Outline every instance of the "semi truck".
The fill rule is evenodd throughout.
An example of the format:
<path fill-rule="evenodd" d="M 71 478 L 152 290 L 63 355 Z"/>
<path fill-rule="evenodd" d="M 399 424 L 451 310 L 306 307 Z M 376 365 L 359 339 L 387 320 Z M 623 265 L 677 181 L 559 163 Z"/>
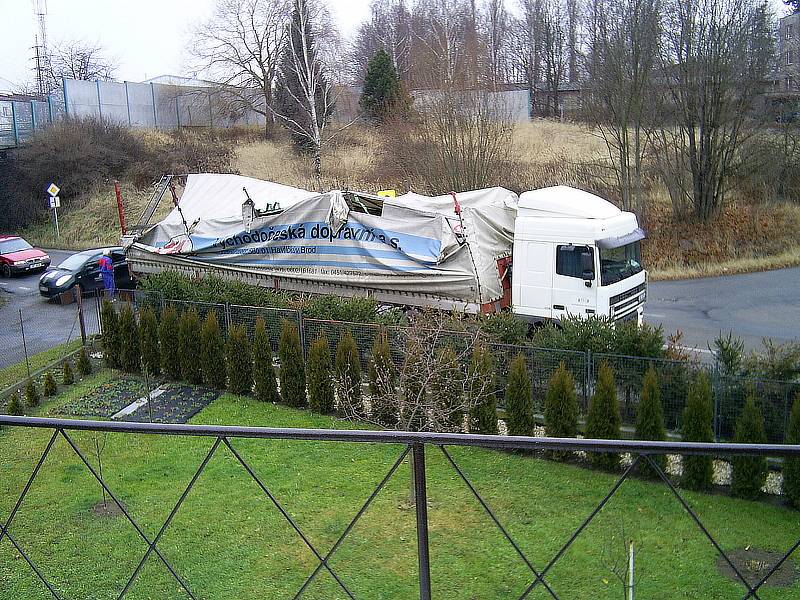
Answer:
<path fill-rule="evenodd" d="M 135 226 L 123 234 L 122 242 L 132 272 L 139 276 L 171 270 L 198 278 L 208 274 L 291 293 L 373 297 L 379 304 L 484 313 L 507 311 L 532 324 L 560 320 L 568 316 L 605 317 L 614 321 L 633 320 L 641 323 L 648 276 L 642 265 L 640 242 L 645 236 L 634 215 L 595 195 L 563 185 L 516 194 L 501 187 L 431 197 L 412 193 L 394 197 L 342 189 L 319 193 L 237 175 L 192 174 L 178 187 L 172 175 L 162 179 Z M 160 221 L 150 223 L 165 196 L 172 196 L 172 210 Z"/>

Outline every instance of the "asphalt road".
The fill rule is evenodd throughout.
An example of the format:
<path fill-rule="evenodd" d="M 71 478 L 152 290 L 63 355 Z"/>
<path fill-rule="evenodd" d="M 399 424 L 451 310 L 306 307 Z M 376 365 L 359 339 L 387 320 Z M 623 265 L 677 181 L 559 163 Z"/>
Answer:
<path fill-rule="evenodd" d="M 22 361 L 25 355 L 21 332 L 19 311 L 22 310 L 22 325 L 25 335 L 25 345 L 29 354 L 37 353 L 80 336 L 80 330 L 76 319 L 77 311 L 76 304 L 60 305 L 42 298 L 38 292 L 38 282 L 41 272 L 5 279 L 0 279 L 0 294 L 7 301 L 0 309 L 0 368 Z M 48 250 L 54 266 L 58 264 L 73 253 L 69 251 Z"/>
<path fill-rule="evenodd" d="M 648 298 L 645 308 L 645 322 L 662 325 L 667 333 L 679 330 L 683 332 L 684 345 L 704 349 L 721 332 L 725 334 L 731 331 L 745 342 L 747 348 L 754 349 L 761 346 L 763 337 L 770 338 L 778 343 L 800 340 L 800 267 L 765 272 L 700 279 L 660 282 L 653 282 L 649 285 Z"/>

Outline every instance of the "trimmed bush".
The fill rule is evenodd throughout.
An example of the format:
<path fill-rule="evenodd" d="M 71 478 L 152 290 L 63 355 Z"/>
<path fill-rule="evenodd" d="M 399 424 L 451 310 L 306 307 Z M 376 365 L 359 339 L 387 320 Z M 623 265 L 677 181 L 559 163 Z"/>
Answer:
<path fill-rule="evenodd" d="M 120 367 L 127 372 L 139 372 L 141 364 L 141 356 L 139 342 L 139 332 L 134 313 L 130 305 L 125 304 L 120 311 L 118 327 L 120 344 Z"/>
<path fill-rule="evenodd" d="M 477 343 L 473 349 L 467 377 L 467 388 L 470 400 L 473 404 L 470 417 L 470 432 L 478 434 L 497 435 L 498 431 L 497 406 L 495 389 L 496 383 L 492 355 L 486 347 Z"/>
<path fill-rule="evenodd" d="M 520 352 L 512 361 L 510 365 L 505 397 L 506 421 L 509 435 L 529 436 L 533 435 L 535 424 L 531 391 L 531 383 L 528 373 L 524 355 Z"/>
<path fill-rule="evenodd" d="M 637 412 L 636 429 L 636 440 L 647 440 L 662 441 L 666 439 L 666 435 L 664 423 L 663 410 L 657 373 L 651 365 L 645 374 L 640 401 Z M 642 476 L 655 478 L 659 477 L 657 472 L 647 461 L 639 464 L 639 471 Z M 666 455 L 654 455 L 650 457 L 663 472 L 666 466 Z"/>
<path fill-rule="evenodd" d="M 57 385 L 55 379 L 52 374 L 52 372 L 48 371 L 45 376 L 43 383 L 43 395 L 47 397 L 51 397 L 56 394 L 57 389 Z"/>
<path fill-rule="evenodd" d="M 323 414 L 329 414 L 333 412 L 334 404 L 334 395 L 333 382 L 331 376 L 332 368 L 331 349 L 327 338 L 323 335 L 313 341 L 309 350 L 307 369 L 309 403 L 312 411 Z"/>
<path fill-rule="evenodd" d="M 544 415 L 546 436 L 552 437 L 573 438 L 577 436 L 578 430 L 578 416 L 579 410 L 574 379 L 563 361 L 549 380 L 544 402 Z"/>
<path fill-rule="evenodd" d="M 586 438 L 593 439 L 620 439 L 621 420 L 613 371 L 605 360 L 600 366 L 594 393 L 591 399 L 587 417 Z M 618 453 L 606 452 L 594 452 L 589 454 L 589 460 L 595 467 L 610 471 L 618 469 L 620 457 Z"/>
<path fill-rule="evenodd" d="M 690 385 L 686 404 L 683 414 L 682 441 L 711 443 L 715 440 L 712 426 L 713 412 L 713 400 L 711 386 L 708 376 L 702 371 L 695 378 Z M 683 471 L 681 482 L 682 486 L 694 490 L 706 490 L 711 487 L 713 476 L 713 465 L 711 456 L 689 455 L 684 455 L 682 459 Z"/>
<path fill-rule="evenodd" d="M 307 405 L 305 363 L 298 330 L 296 326 L 287 320 L 284 319 L 279 345 L 281 396 L 290 407 L 303 407 Z"/>
<path fill-rule="evenodd" d="M 216 389 L 224 389 L 226 385 L 226 360 L 225 343 L 215 311 L 210 311 L 203 322 L 201 334 L 201 357 L 203 380 L 205 384 Z"/>
<path fill-rule="evenodd" d="M 354 338 L 349 330 L 345 330 L 341 336 L 336 351 L 334 373 L 337 397 L 340 407 L 343 405 L 349 408 L 347 412 L 357 416 L 363 414 L 363 405 L 361 385 L 362 373 L 358 349 Z"/>
<path fill-rule="evenodd" d="M 78 353 L 78 357 L 76 363 L 76 369 L 78 373 L 81 377 L 86 377 L 92 373 L 92 366 L 87 353 L 85 347 L 82 347 Z"/>
<path fill-rule="evenodd" d="M 230 327 L 228 336 L 226 357 L 228 376 L 228 390 L 233 394 L 243 395 L 252 393 L 253 384 L 252 367 L 252 357 L 250 343 L 244 326 L 235 324 Z"/>
<path fill-rule="evenodd" d="M 201 323 L 196 309 L 192 308 L 183 312 L 180 318 L 178 334 L 178 352 L 181 378 L 190 383 L 198 385 L 203 383 L 202 360 Z"/>
<path fill-rule="evenodd" d="M 437 431 L 456 432 L 462 432 L 464 420 L 464 376 L 459 366 L 456 355 L 452 347 L 448 344 L 437 351 L 429 391 L 433 404 L 429 418 L 433 420 L 429 429 Z"/>
<path fill-rule="evenodd" d="M 20 416 L 24 415 L 24 411 L 18 395 L 15 391 L 11 395 L 8 401 L 6 409 L 7 414 L 13 416 Z"/>
<path fill-rule="evenodd" d="M 181 375 L 181 365 L 179 351 L 179 340 L 180 322 L 176 309 L 171 305 L 167 305 L 161 313 L 161 321 L 159 327 L 159 344 L 162 370 L 166 375 L 175 380 L 180 379 Z"/>
<path fill-rule="evenodd" d="M 393 427 L 397 424 L 399 407 L 396 394 L 396 369 L 392 360 L 388 336 L 386 331 L 381 331 L 375 338 L 368 367 L 369 387 L 372 420 L 385 427 Z"/>
<path fill-rule="evenodd" d="M 255 324 L 253 340 L 254 385 L 255 397 L 260 401 L 276 403 L 280 401 L 277 384 L 277 379 L 273 362 L 273 356 L 265 321 L 262 317 L 257 317 Z"/>
<path fill-rule="evenodd" d="M 40 402 L 40 396 L 37 387 L 32 379 L 28 379 L 26 384 L 24 393 L 26 406 L 32 408 L 38 406 Z"/>
<path fill-rule="evenodd" d="M 745 499 L 756 500 L 761 496 L 761 489 L 766 482 L 767 472 L 767 462 L 766 457 L 758 456 L 732 456 L 731 461 L 732 467 L 731 492 L 733 496 Z M 755 394 L 752 390 L 748 395 L 744 406 L 736 424 L 734 439 L 734 443 L 755 444 L 763 444 L 767 442 L 763 415 L 756 402 Z"/>
<path fill-rule="evenodd" d="M 141 358 L 142 366 L 151 375 L 156 376 L 160 373 L 161 365 L 161 359 L 159 347 L 159 329 L 158 322 L 155 311 L 149 306 L 145 306 L 140 310 L 139 327 L 141 350 Z"/>
<path fill-rule="evenodd" d="M 112 304 L 108 299 L 104 299 L 102 303 L 101 313 L 102 329 L 102 346 L 106 365 L 111 368 L 116 368 L 120 366 L 120 342 L 118 320 L 117 314 Z"/>
<path fill-rule="evenodd" d="M 62 368 L 62 383 L 65 385 L 72 385 L 74 382 L 74 375 L 73 371 L 72 366 L 69 360 L 64 360 Z"/>
<path fill-rule="evenodd" d="M 783 478 L 783 492 L 785 497 L 789 504 L 795 508 L 800 509 L 800 457 L 788 457 L 784 459 Z M 800 445 L 800 393 L 798 393 L 793 403 L 788 429 L 785 441 L 785 444 Z"/>

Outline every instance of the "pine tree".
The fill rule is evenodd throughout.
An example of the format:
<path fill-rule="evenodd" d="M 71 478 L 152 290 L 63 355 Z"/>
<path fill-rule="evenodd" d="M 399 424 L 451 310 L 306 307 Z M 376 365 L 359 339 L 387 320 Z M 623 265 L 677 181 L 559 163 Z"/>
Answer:
<path fill-rule="evenodd" d="M 76 370 L 81 377 L 85 377 L 91 374 L 92 370 L 91 362 L 87 353 L 85 347 L 82 347 L 78 353 L 78 357 L 76 363 Z"/>
<path fill-rule="evenodd" d="M 641 396 L 637 412 L 636 429 L 636 440 L 645 440 L 662 441 L 666 439 L 663 412 L 657 373 L 651 365 L 644 377 Z M 648 462 L 640 462 L 640 472 L 642 476 L 655 478 L 659 477 L 657 472 Z M 666 457 L 663 453 L 649 456 L 663 472 L 666 466 Z"/>
<path fill-rule="evenodd" d="M 430 396 L 433 402 L 433 409 L 429 417 L 434 418 L 429 430 L 452 432 L 463 432 L 464 412 L 463 408 L 464 402 L 464 377 L 459 366 L 456 355 L 452 347 L 448 344 L 438 350 L 436 354 L 433 373 L 430 382 Z"/>
<path fill-rule="evenodd" d="M 796 456 L 794 457 L 788 457 L 784 459 L 783 476 L 783 493 L 789 504 L 795 508 L 800 509 L 800 457 Z M 800 445 L 800 393 L 798 393 L 793 403 L 788 429 L 786 436 L 785 443 L 793 445 Z"/>
<path fill-rule="evenodd" d="M 74 376 L 72 366 L 69 360 L 64 360 L 62 368 L 62 383 L 65 385 L 72 385 L 74 382 Z"/>
<path fill-rule="evenodd" d="M 363 404 L 361 384 L 362 372 L 358 348 L 350 330 L 345 330 L 341 336 L 336 350 L 334 375 L 336 386 L 336 392 L 340 408 L 347 407 L 347 414 L 363 415 Z"/>
<path fill-rule="evenodd" d="M 388 336 L 386 331 L 382 331 L 376 336 L 373 346 L 370 360 L 368 366 L 369 388 L 372 419 L 379 424 L 389 428 L 397 425 L 399 406 L 396 394 L 396 369 L 392 360 Z"/>
<path fill-rule="evenodd" d="M 139 330 L 140 334 L 141 354 L 142 366 L 146 369 L 148 374 L 156 376 L 160 373 L 161 363 L 161 358 L 159 348 L 159 329 L 158 322 L 155 311 L 149 306 L 145 306 L 140 310 Z"/>
<path fill-rule="evenodd" d="M 196 385 L 202 384 L 201 345 L 201 323 L 197 312 L 192 308 L 183 312 L 180 318 L 178 336 L 178 350 L 181 378 Z"/>
<path fill-rule="evenodd" d="M 123 370 L 127 372 L 135 372 L 139 371 L 141 363 L 141 356 L 139 343 L 138 326 L 132 309 L 129 304 L 125 304 L 120 312 L 118 325 L 119 329 L 120 347 L 120 365 Z"/>
<path fill-rule="evenodd" d="M 216 312 L 212 310 L 207 314 L 202 326 L 201 337 L 201 360 L 204 384 L 216 389 L 224 389 L 226 385 L 226 365 L 225 344 L 221 330 L 216 316 Z"/>
<path fill-rule="evenodd" d="M 520 352 L 512 361 L 510 365 L 505 397 L 506 420 L 509 435 L 526 436 L 533 436 L 535 424 L 531 391 L 531 383 L 528 373 L 524 355 Z"/>
<path fill-rule="evenodd" d="M 476 344 L 473 350 L 468 373 L 467 390 L 470 400 L 473 404 L 470 417 L 470 433 L 493 435 L 498 434 L 497 406 L 495 389 L 496 385 L 494 366 L 491 354 L 487 348 L 481 344 Z"/>
<path fill-rule="evenodd" d="M 55 379 L 52 374 L 52 372 L 48 371 L 45 376 L 43 384 L 43 392 L 44 396 L 48 397 L 52 397 L 56 393 L 57 389 L 57 385 Z"/>
<path fill-rule="evenodd" d="M 732 495 L 743 499 L 756 500 L 761 496 L 761 489 L 766 482 L 767 472 L 767 461 L 765 456 L 746 456 L 736 455 L 731 458 L 732 469 L 731 488 Z M 755 392 L 751 390 L 736 424 L 734 438 L 734 443 L 753 444 L 765 444 L 767 440 L 763 416 L 756 401 Z"/>
<path fill-rule="evenodd" d="M 711 386 L 707 375 L 701 371 L 690 385 L 686 404 L 683 414 L 682 441 L 711 443 L 715 440 L 712 427 L 713 411 L 713 402 Z M 683 471 L 681 482 L 684 487 L 695 490 L 705 490 L 711 487 L 713 475 L 712 457 L 699 455 L 684 455 L 682 459 Z"/>
<path fill-rule="evenodd" d="M 586 438 L 593 439 L 607 439 L 616 440 L 621 438 L 621 420 L 613 372 L 607 362 L 603 361 L 600 366 L 595 391 L 591 399 L 587 417 Z M 620 457 L 618 453 L 606 452 L 592 452 L 589 457 L 592 464 L 598 468 L 611 471 L 618 469 Z"/>
<path fill-rule="evenodd" d="M 181 378 L 181 364 L 179 350 L 180 345 L 179 338 L 180 323 L 178 315 L 174 306 L 170 304 L 165 307 L 161 314 L 161 320 L 159 328 L 159 343 L 161 359 L 161 364 L 163 372 L 172 379 L 177 380 Z"/>
<path fill-rule="evenodd" d="M 323 335 L 313 341 L 309 351 L 307 368 L 309 403 L 312 411 L 323 414 L 329 414 L 333 412 L 334 404 L 334 393 L 331 375 L 332 366 L 330 345 L 327 338 Z"/>
<path fill-rule="evenodd" d="M 234 394 L 243 395 L 252 393 L 253 384 L 252 367 L 252 357 L 250 343 L 244 326 L 234 324 L 229 329 L 226 352 L 228 376 L 228 390 Z"/>
<path fill-rule="evenodd" d="M 279 345 L 281 396 L 289 406 L 298 407 L 303 407 L 307 405 L 306 388 L 306 376 L 304 360 L 299 334 L 297 327 L 287 320 L 284 319 Z"/>
<path fill-rule="evenodd" d="M 255 323 L 253 342 L 255 397 L 260 401 L 276 403 L 280 402 L 271 346 L 264 319 L 258 316 Z"/>
<path fill-rule="evenodd" d="M 379 123 L 385 123 L 391 116 L 404 113 L 408 108 L 408 99 L 405 93 L 395 68 L 388 54 L 384 49 L 380 49 L 369 61 L 363 84 L 363 89 L 359 104 L 369 117 Z"/>
<path fill-rule="evenodd" d="M 28 379 L 26 384 L 24 393 L 25 397 L 25 403 L 27 407 L 32 408 L 38 406 L 40 402 L 40 398 L 38 390 L 33 380 L 32 379 Z"/>
<path fill-rule="evenodd" d="M 120 366 L 120 344 L 118 322 L 118 318 L 113 306 L 108 299 L 104 299 L 102 303 L 101 313 L 102 331 L 102 346 L 106 365 L 111 368 L 116 368 Z"/>
<path fill-rule="evenodd" d="M 578 416 L 579 410 L 574 380 L 571 373 L 562 362 L 549 381 L 544 403 L 544 415 L 546 435 L 550 437 L 573 438 L 577 436 L 578 428 Z M 553 451 L 550 455 L 556 459 L 568 458 L 572 453 L 568 451 Z"/>
<path fill-rule="evenodd" d="M 7 404 L 6 411 L 8 415 L 13 416 L 24 416 L 24 410 L 20 401 L 18 394 L 15 392 L 11 394 L 11 395 Z"/>

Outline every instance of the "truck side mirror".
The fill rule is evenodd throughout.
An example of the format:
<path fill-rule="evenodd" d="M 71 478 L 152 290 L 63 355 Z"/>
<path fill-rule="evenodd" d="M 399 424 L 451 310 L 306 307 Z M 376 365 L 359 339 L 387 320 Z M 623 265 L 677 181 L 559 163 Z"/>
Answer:
<path fill-rule="evenodd" d="M 585 282 L 586 287 L 591 287 L 593 281 L 595 277 L 593 256 L 592 252 L 588 250 L 584 250 L 580 254 L 582 278 Z"/>

